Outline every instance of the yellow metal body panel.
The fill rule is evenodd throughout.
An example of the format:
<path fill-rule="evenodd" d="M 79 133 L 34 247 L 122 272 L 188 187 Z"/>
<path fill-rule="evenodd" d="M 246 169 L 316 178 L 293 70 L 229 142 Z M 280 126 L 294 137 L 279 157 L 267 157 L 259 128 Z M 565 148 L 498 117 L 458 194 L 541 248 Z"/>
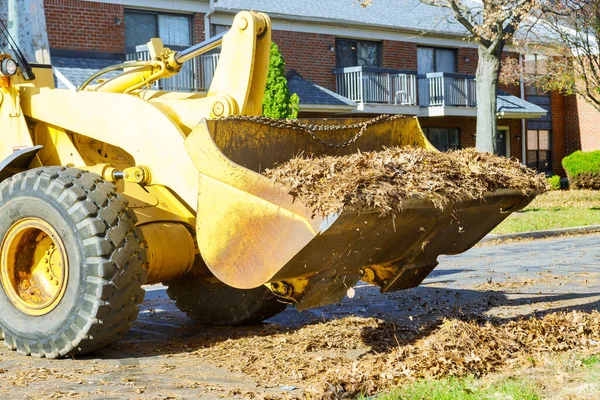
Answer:
<path fill-rule="evenodd" d="M 260 115 L 262 111 L 262 101 L 266 82 L 270 52 L 271 34 L 271 21 L 265 14 L 245 12 L 240 12 L 235 17 L 230 31 L 225 36 L 223 40 L 223 50 L 220 57 L 219 66 L 215 73 L 207 96 L 222 95 L 231 96 L 235 101 L 241 115 Z M 252 34 L 246 34 L 249 30 Z"/>
<path fill-rule="evenodd" d="M 163 282 L 185 275 L 191 268 L 194 262 L 195 256 L 195 249 L 194 240 L 191 234 L 183 225 L 176 223 L 149 223 L 141 226 L 141 230 L 147 245 L 147 261 L 149 266 L 147 278 L 147 284 Z"/>
<path fill-rule="evenodd" d="M 31 147 L 33 143 L 25 118 L 21 105 L 18 88 L 11 84 L 10 79 L 1 79 L 0 84 L 0 126 L 2 130 L 0 137 L 0 161 L 13 153 L 16 149 L 24 147 Z"/>
<path fill-rule="evenodd" d="M 81 166 L 85 164 L 78 151 L 64 129 L 40 123 L 34 127 L 33 138 L 35 144 L 44 146 L 37 154 L 40 166 L 45 165 Z"/>
<path fill-rule="evenodd" d="M 31 118 L 75 133 L 79 136 L 92 139 L 118 147 L 131 156 L 135 165 L 147 165 L 151 167 L 152 177 L 150 184 L 163 184 L 179 195 L 192 210 L 196 208 L 196 199 L 198 174 L 184 148 L 183 144 L 185 136 L 176 124 L 165 114 L 149 103 L 135 96 L 129 96 L 121 94 L 84 91 L 80 92 L 63 90 L 21 87 L 21 103 L 25 114 Z M 93 112 L 89 110 L 105 110 L 105 112 Z M 144 118 L 133 118 L 139 114 Z"/>
<path fill-rule="evenodd" d="M 231 286 L 239 288 L 254 288 L 268 282 L 275 273 L 315 236 L 322 221 L 318 218 L 311 218 L 310 211 L 288 194 L 286 189 L 257 173 L 237 165 L 224 156 L 212 140 L 206 121 L 198 125 L 186 140 L 186 148 L 195 165 L 202 174 L 198 190 L 197 241 L 202 258 L 217 278 Z"/>

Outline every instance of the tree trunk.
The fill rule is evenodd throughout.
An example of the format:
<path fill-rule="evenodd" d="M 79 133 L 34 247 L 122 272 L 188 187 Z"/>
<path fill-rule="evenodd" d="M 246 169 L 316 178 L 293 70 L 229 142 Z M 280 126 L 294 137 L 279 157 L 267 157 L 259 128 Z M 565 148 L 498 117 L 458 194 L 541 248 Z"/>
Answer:
<path fill-rule="evenodd" d="M 478 54 L 479 54 L 478 65 L 476 75 L 477 109 L 476 146 L 477 151 L 496 154 L 498 145 L 496 140 L 497 132 L 497 122 L 496 118 L 497 108 L 497 101 L 496 96 L 500 66 L 500 61 L 497 52 L 492 53 L 480 44 Z"/>

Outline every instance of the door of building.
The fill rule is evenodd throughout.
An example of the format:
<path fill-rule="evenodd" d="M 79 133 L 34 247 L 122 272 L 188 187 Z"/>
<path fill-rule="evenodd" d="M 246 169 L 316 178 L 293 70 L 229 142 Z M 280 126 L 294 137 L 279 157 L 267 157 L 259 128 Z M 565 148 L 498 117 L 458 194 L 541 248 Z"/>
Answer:
<path fill-rule="evenodd" d="M 496 133 L 496 147 L 497 151 L 496 154 L 502 156 L 506 157 L 510 157 L 509 138 L 509 127 L 498 127 Z"/>

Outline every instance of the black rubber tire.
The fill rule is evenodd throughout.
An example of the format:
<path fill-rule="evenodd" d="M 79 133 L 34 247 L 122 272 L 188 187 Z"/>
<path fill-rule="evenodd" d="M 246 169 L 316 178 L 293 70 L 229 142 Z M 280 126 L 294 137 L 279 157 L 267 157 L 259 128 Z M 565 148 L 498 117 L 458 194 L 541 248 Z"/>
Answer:
<path fill-rule="evenodd" d="M 8 229 L 14 222 L 27 217 L 36 217 L 45 221 L 55 229 L 65 246 L 69 265 L 67 286 L 63 297 L 54 309 L 43 316 L 30 316 L 16 308 L 0 286 L 0 326 L 5 345 L 23 355 L 51 358 L 79 355 L 95 351 L 122 338 L 129 330 L 139 311 L 138 304 L 143 301 L 144 291 L 141 286 L 145 277 L 143 239 L 139 230 L 135 228 L 136 217 L 127 207 L 127 201 L 115 191 L 115 187 L 97 175 L 74 168 L 44 167 L 17 174 L 0 183 L 0 238 L 4 237 Z"/>
<path fill-rule="evenodd" d="M 205 325 L 236 326 L 257 324 L 283 311 L 288 305 L 279 299 L 267 288 L 263 286 L 253 289 L 246 290 L 238 289 L 228 286 L 208 286 L 188 275 L 173 281 L 166 283 L 168 296 L 175 301 L 177 308 L 187 314 L 187 316 Z"/>

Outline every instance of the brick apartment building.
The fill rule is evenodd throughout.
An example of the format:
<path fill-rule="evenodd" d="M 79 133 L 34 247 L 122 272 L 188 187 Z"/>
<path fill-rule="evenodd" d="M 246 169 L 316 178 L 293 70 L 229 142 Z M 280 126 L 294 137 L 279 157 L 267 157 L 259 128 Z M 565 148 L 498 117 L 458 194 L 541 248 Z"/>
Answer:
<path fill-rule="evenodd" d="M 449 16 L 447 10 L 425 5 L 416 0 L 399 1 L 391 8 L 389 2 L 375 1 L 371 7 L 363 8 L 354 0 L 307 1 L 285 2 L 277 0 L 107 0 L 102 2 L 85 0 L 43 0 L 52 61 L 58 87 L 75 87 L 96 70 L 123 60 L 144 57 L 146 50 L 143 45 L 152 37 L 161 37 L 170 48 L 183 48 L 227 29 L 237 11 L 251 9 L 268 13 L 273 21 L 273 41 L 277 43 L 287 63 L 289 87 L 300 95 L 302 117 L 371 116 L 383 113 L 417 115 L 427 136 L 440 149 L 474 146 L 476 121 L 475 88 L 474 76 L 477 64 L 477 47 L 465 40 L 466 31 Z M 542 93 L 531 87 L 510 86 L 498 93 L 498 122 L 504 155 L 514 157 L 544 172 L 565 175 L 559 163 L 563 157 L 578 149 L 587 151 L 600 149 L 600 115 L 580 98 L 553 93 Z M 219 54 L 206 54 L 180 76 L 162 84 L 165 89 L 204 90 L 209 83 Z"/>

